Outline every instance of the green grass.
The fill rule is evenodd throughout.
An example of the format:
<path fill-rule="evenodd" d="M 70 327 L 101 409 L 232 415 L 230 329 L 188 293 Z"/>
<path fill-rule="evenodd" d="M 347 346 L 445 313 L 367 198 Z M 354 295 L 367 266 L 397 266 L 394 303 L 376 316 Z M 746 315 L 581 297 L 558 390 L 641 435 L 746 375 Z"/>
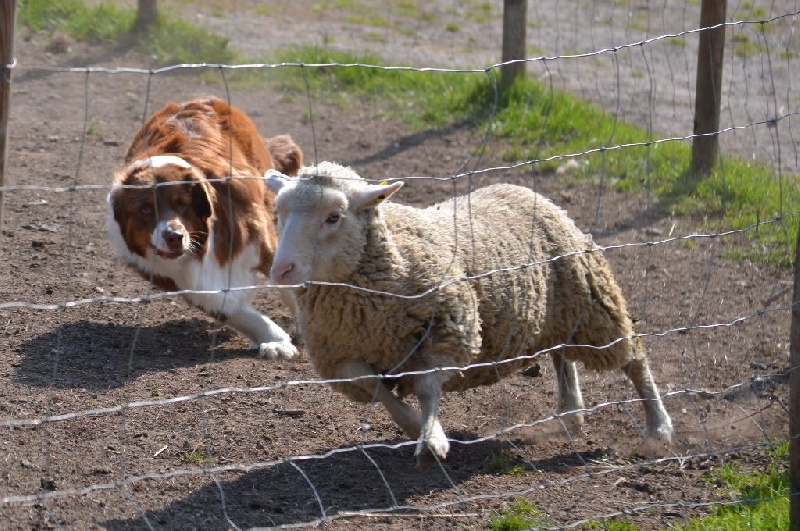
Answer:
<path fill-rule="evenodd" d="M 305 68 L 305 80 L 294 71 L 284 69 L 278 76 L 286 90 L 305 92 L 306 79 L 313 98 L 328 97 L 346 106 L 357 97 L 373 102 L 379 118 L 391 117 L 403 119 L 414 129 L 445 127 L 455 122 L 467 122 L 478 128 L 490 127 L 494 135 L 507 142 L 503 157 L 507 162 L 534 161 L 527 169 L 543 172 L 553 171 L 572 154 L 584 163 L 583 177 L 602 181 L 607 186 L 620 191 L 637 192 L 648 187 L 656 198 L 656 205 L 662 212 L 692 217 L 707 230 L 741 229 L 800 210 L 800 192 L 792 177 L 778 178 L 768 167 L 732 157 L 721 157 L 718 165 L 707 178 L 697 178 L 691 170 L 691 143 L 681 140 L 657 142 L 658 138 L 637 127 L 616 121 L 613 115 L 587 102 L 529 79 L 521 80 L 504 93 L 498 93 L 487 74 L 402 71 L 333 66 L 319 69 Z M 748 247 L 732 247 L 728 250 L 734 257 L 783 266 L 792 264 L 798 223 L 773 223 L 762 225 L 748 234 Z M 283 49 L 272 60 L 277 62 L 382 64 L 376 57 L 337 53 L 313 47 Z M 496 101 L 496 114 L 491 112 Z"/>
<path fill-rule="evenodd" d="M 752 42 L 749 35 L 744 33 L 737 33 L 733 35 L 731 40 L 733 45 L 733 54 L 739 57 L 746 58 L 761 54 L 767 51 L 765 46 Z"/>
<path fill-rule="evenodd" d="M 215 462 L 214 458 L 206 455 L 203 451 L 195 449 L 191 451 L 180 454 L 180 458 L 181 462 L 188 464 L 192 464 L 204 466 L 207 465 L 213 465 Z"/>
<path fill-rule="evenodd" d="M 738 19 L 751 20 L 760 20 L 765 19 L 768 15 L 767 11 L 760 7 L 754 7 L 752 2 L 743 2 L 739 7 L 743 10 L 739 12 L 736 15 Z"/>
<path fill-rule="evenodd" d="M 771 461 L 766 470 L 744 473 L 734 464 L 726 464 L 715 471 L 711 479 L 718 487 L 728 491 L 729 499 L 741 501 L 717 508 L 712 515 L 691 521 L 674 529 L 678 531 L 767 531 L 782 529 L 789 529 L 789 509 L 788 442 L 784 442 L 772 453 Z"/>
<path fill-rule="evenodd" d="M 533 504 L 522 498 L 517 498 L 508 509 L 492 517 L 489 521 L 487 526 L 490 531 L 520 531 L 538 527 L 548 526 L 548 522 L 544 514 Z"/>
<path fill-rule="evenodd" d="M 504 452 L 500 451 L 501 452 L 492 452 L 488 460 L 483 467 L 485 472 L 493 474 L 506 474 L 516 476 L 524 475 L 527 471 L 525 467 L 521 464 L 516 462 L 512 459 Z"/>
<path fill-rule="evenodd" d="M 116 42 L 116 36 L 121 28 L 127 28 L 132 26 L 135 19 L 135 11 L 121 9 L 109 4 L 101 4 L 96 7 L 89 7 L 81 0 L 59 0 L 55 1 L 39 0 L 19 0 L 18 22 L 34 31 L 47 31 L 64 30 L 77 39 L 82 41 L 108 44 Z"/>
<path fill-rule="evenodd" d="M 99 124 L 93 120 L 87 126 L 85 132 L 87 136 L 91 136 L 100 137 L 101 135 L 99 128 Z"/>
<path fill-rule="evenodd" d="M 481 2 L 476 5 L 472 5 L 465 15 L 467 19 L 471 20 L 478 23 L 488 23 L 497 18 L 502 17 L 502 13 L 496 13 L 493 8 L 492 4 L 489 2 Z"/>
<path fill-rule="evenodd" d="M 711 472 L 703 481 L 711 488 L 716 488 L 719 492 L 717 498 L 730 501 L 730 503 L 718 505 L 711 514 L 668 527 L 669 531 L 769 531 L 789 529 L 789 487 L 788 466 L 789 444 L 787 440 L 767 452 L 767 469 L 750 472 L 744 472 L 734 464 L 728 463 Z M 622 519 L 614 519 L 587 523 L 579 529 L 584 531 L 595 530 L 616 531 L 636 531 L 638 527 Z"/>
<path fill-rule="evenodd" d="M 47 32 L 64 31 L 78 40 L 90 43 L 101 44 L 122 50 L 133 49 L 143 54 L 154 58 L 156 63 L 161 65 L 198 62 L 219 63 L 233 62 L 236 58 L 234 52 L 227 47 L 227 40 L 209 31 L 197 27 L 176 17 L 172 18 L 162 10 L 155 25 L 144 34 L 138 34 L 133 31 L 136 14 L 135 8 L 121 8 L 109 2 L 102 2 L 96 6 L 88 6 L 81 0 L 20 0 L 18 8 L 18 24 L 36 32 Z"/>

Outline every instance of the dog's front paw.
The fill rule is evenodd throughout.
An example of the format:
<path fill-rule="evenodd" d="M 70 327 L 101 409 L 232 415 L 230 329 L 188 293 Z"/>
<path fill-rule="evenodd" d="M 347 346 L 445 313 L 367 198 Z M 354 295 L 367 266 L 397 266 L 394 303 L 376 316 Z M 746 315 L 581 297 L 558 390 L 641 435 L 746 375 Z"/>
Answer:
<path fill-rule="evenodd" d="M 283 342 L 270 342 L 260 343 L 258 346 L 260 356 L 269 359 L 275 359 L 279 358 L 288 359 L 294 357 L 298 352 L 296 347 L 289 341 L 285 341 Z"/>

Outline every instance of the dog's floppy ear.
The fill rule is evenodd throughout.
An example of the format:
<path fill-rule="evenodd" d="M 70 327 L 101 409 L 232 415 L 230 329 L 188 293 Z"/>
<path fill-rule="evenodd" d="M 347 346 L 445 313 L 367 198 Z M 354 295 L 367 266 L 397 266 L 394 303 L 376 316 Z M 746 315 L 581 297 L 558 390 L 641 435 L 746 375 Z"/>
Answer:
<path fill-rule="evenodd" d="M 144 172 L 149 166 L 142 164 L 137 162 L 126 167 L 117 169 L 114 174 L 114 181 L 115 185 L 124 186 L 144 186 L 151 185 L 153 181 L 152 175 Z"/>
<path fill-rule="evenodd" d="M 191 195 L 192 199 L 192 206 L 197 215 L 202 218 L 207 218 L 211 217 L 212 211 L 209 194 L 208 193 L 206 187 L 203 183 L 198 183 L 193 186 Z"/>
<path fill-rule="evenodd" d="M 303 156 L 302 151 L 289 135 L 279 135 L 266 140 L 267 147 L 274 166 L 274 169 L 288 176 L 294 176 L 303 164 Z"/>
<path fill-rule="evenodd" d="M 202 179 L 197 178 L 195 174 L 195 170 L 191 170 L 189 174 L 185 177 L 185 181 L 193 181 L 191 192 L 191 200 L 192 208 L 198 217 L 205 219 L 211 217 L 213 212 L 212 205 L 212 190 L 209 184 Z"/>

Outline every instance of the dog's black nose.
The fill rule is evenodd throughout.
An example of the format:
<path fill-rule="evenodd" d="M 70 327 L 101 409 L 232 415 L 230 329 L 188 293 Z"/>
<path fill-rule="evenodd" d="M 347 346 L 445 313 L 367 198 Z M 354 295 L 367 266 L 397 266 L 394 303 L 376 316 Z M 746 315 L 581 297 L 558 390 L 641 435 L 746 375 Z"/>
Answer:
<path fill-rule="evenodd" d="M 182 249 L 183 241 L 183 232 L 179 230 L 175 230 L 170 228 L 168 228 L 162 231 L 162 237 L 165 243 L 170 251 L 177 251 Z"/>

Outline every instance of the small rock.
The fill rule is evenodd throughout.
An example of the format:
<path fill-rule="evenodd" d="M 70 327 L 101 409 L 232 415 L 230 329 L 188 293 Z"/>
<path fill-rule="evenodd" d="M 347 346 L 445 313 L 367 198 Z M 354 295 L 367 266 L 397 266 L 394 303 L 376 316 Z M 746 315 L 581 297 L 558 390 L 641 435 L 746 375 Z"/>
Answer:
<path fill-rule="evenodd" d="M 21 225 L 22 228 L 29 230 L 44 232 L 56 232 L 59 230 L 55 226 L 43 223 L 32 222 Z"/>
<path fill-rule="evenodd" d="M 532 366 L 522 371 L 521 375 L 528 377 L 537 377 L 541 376 L 541 369 L 539 363 L 534 363 Z"/>
<path fill-rule="evenodd" d="M 48 52 L 56 54 L 61 54 L 68 53 L 74 42 L 68 35 L 62 32 L 55 32 L 50 41 L 44 49 Z"/>

